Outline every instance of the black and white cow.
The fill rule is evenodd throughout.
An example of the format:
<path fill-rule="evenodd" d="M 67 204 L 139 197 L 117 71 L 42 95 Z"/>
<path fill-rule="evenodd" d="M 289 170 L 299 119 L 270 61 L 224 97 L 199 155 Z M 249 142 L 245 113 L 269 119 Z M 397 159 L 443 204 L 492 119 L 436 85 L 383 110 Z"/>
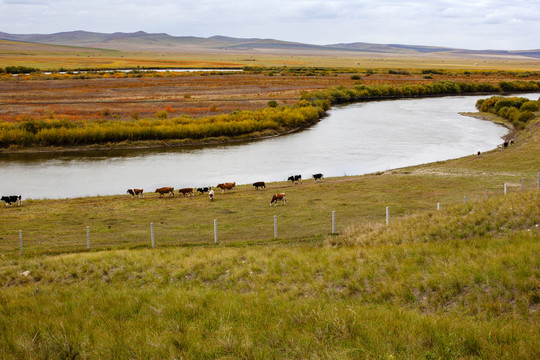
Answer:
<path fill-rule="evenodd" d="M 197 188 L 197 191 L 201 193 L 201 195 L 205 193 L 205 192 L 209 192 L 211 189 L 211 187 L 207 186 L 209 187 L 205 187 Z"/>
<path fill-rule="evenodd" d="M 287 180 L 292 182 L 294 184 L 296 181 L 297 183 L 301 182 L 302 178 L 301 175 L 295 175 L 288 177 L 288 179 Z"/>
<path fill-rule="evenodd" d="M 12 203 L 17 203 L 18 206 L 22 206 L 22 199 L 21 195 L 15 196 L 17 195 L 12 195 L 10 196 L 2 196 L 0 200 L 4 201 L 7 204 L 4 206 L 12 206 Z"/>

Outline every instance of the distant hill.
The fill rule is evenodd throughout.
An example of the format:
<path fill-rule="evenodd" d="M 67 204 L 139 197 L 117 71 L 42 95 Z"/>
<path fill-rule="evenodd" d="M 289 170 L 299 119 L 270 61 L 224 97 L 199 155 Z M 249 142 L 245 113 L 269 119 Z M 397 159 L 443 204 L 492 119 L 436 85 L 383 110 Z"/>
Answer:
<path fill-rule="evenodd" d="M 173 36 L 163 33 L 148 33 L 141 31 L 130 33 L 102 33 L 82 31 L 72 31 L 52 34 L 12 34 L 0 32 L 0 39 L 41 44 L 60 45 L 97 48 L 118 50 L 161 51 L 179 51 L 200 50 L 223 51 L 241 51 L 250 50 L 278 52 L 308 52 L 312 53 L 343 52 L 356 52 L 382 54 L 422 55 L 443 53 L 461 55 L 485 55 L 511 57 L 518 56 L 536 58 L 540 58 L 540 49 L 516 51 L 498 50 L 470 50 L 431 46 L 390 44 L 378 44 L 358 42 L 323 45 L 316 45 L 270 39 L 246 38 L 237 38 L 222 36 L 203 37 L 185 36 Z"/>

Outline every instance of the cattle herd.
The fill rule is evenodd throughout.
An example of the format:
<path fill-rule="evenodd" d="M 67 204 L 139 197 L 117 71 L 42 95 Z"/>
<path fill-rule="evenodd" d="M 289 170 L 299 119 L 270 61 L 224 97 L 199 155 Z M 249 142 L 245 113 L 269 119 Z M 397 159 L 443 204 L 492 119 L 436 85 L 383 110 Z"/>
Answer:
<path fill-rule="evenodd" d="M 193 196 L 197 193 L 203 194 L 208 192 L 209 201 L 214 201 L 214 190 L 209 186 L 205 187 L 193 188 L 186 188 L 178 189 L 178 193 L 188 197 Z M 1 201 L 5 202 L 5 207 L 12 207 L 14 202 L 18 206 L 22 206 L 22 195 L 11 195 L 9 196 L 2 196 Z M 174 187 L 163 187 L 155 189 L 155 193 L 159 194 L 159 197 L 163 197 L 167 194 L 170 198 L 175 196 L 175 191 Z M 226 191 L 230 191 L 235 192 L 236 184 L 235 182 L 219 183 L 216 187 L 220 189 L 222 194 Z M 273 195 L 271 200 L 270 205 L 277 205 L 279 201 L 284 205 L 286 201 L 285 193 L 278 193 Z M 144 189 L 133 188 L 126 191 L 133 199 L 138 198 L 144 198 Z M 252 184 L 255 190 L 266 190 L 266 183 L 263 181 L 259 181 Z M 301 175 L 293 175 L 287 178 L 294 184 L 302 183 L 302 179 Z M 323 173 L 312 174 L 314 181 L 323 180 Z"/>
<path fill-rule="evenodd" d="M 193 188 L 186 188 L 178 189 L 178 194 L 189 197 L 193 196 L 197 193 L 202 194 L 207 193 L 210 201 L 214 201 L 214 190 L 209 186 L 205 187 Z M 163 187 L 155 189 L 155 193 L 159 194 L 159 197 L 163 197 L 167 194 L 170 198 L 175 196 L 175 191 L 174 187 Z M 230 191 L 235 192 L 236 182 L 227 182 L 225 183 L 220 183 L 215 187 L 221 190 L 222 195 L 226 191 Z M 285 193 L 277 193 L 272 196 L 270 205 L 277 205 L 279 201 L 283 206 L 286 202 L 286 198 Z M 144 189 L 128 189 L 127 192 L 134 200 L 135 196 L 144 198 Z M 259 181 L 252 184 L 255 190 L 266 190 L 266 183 L 263 181 Z M 302 179 L 301 175 L 293 175 L 287 178 L 294 184 L 302 183 Z M 323 180 L 323 173 L 312 174 L 314 181 Z"/>

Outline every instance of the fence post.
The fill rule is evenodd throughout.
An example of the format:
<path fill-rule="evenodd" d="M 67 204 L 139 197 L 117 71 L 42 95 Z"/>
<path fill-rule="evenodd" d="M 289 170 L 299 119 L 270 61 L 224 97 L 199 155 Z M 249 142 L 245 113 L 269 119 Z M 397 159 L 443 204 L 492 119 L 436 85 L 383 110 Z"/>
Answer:
<path fill-rule="evenodd" d="M 466 204 L 467 198 L 468 197 L 464 196 L 463 201 L 464 204 Z"/>
<path fill-rule="evenodd" d="M 218 238 L 217 223 L 217 219 L 214 219 L 214 240 L 215 244 L 218 244 Z"/>
<path fill-rule="evenodd" d="M 507 195 L 507 185 L 508 184 L 504 183 L 504 195 Z"/>
<path fill-rule="evenodd" d="M 386 225 L 390 224 L 389 223 L 389 208 L 387 205 L 386 210 Z"/>
<path fill-rule="evenodd" d="M 86 231 L 87 233 L 87 249 L 90 250 L 90 228 L 88 225 L 86 229 L 88 231 Z"/>
<path fill-rule="evenodd" d="M 437 210 L 440 210 L 440 204 L 438 201 L 437 206 Z"/>
<path fill-rule="evenodd" d="M 526 179 L 522 178 L 522 183 L 521 190 L 524 191 L 524 184 L 525 180 Z"/>
<path fill-rule="evenodd" d="M 335 234 L 336 233 L 335 228 L 335 211 L 332 211 L 332 234 Z"/>
<path fill-rule="evenodd" d="M 489 198 L 488 197 L 488 191 L 486 188 L 485 193 L 485 199 Z"/>
<path fill-rule="evenodd" d="M 19 230 L 19 234 L 20 250 L 20 255 L 23 255 L 23 243 L 22 234 L 22 230 Z"/>
<path fill-rule="evenodd" d="M 151 243 L 153 249 L 155 246 L 155 241 L 154 230 L 154 226 L 153 222 L 150 223 L 151 233 Z"/>
<path fill-rule="evenodd" d="M 274 239 L 277 239 L 277 215 L 274 215 Z"/>
<path fill-rule="evenodd" d="M 540 189 L 540 170 L 538 173 L 538 186 Z"/>

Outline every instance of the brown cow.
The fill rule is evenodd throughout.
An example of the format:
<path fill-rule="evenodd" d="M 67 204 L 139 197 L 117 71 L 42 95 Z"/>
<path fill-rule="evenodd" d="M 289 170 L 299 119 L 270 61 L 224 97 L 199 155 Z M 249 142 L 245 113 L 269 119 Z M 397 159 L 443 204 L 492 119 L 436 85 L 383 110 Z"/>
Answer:
<path fill-rule="evenodd" d="M 221 183 L 216 186 L 222 190 L 222 192 L 223 194 L 225 190 L 233 190 L 233 192 L 235 191 L 235 187 L 236 183 L 234 182 L 230 183 Z"/>
<path fill-rule="evenodd" d="M 270 203 L 270 205 L 277 205 L 278 201 L 281 201 L 282 204 L 285 205 L 286 201 L 285 193 L 278 193 L 274 195 L 273 195 L 272 199 Z"/>
<path fill-rule="evenodd" d="M 143 189 L 128 189 L 127 192 L 129 194 L 134 198 L 136 195 L 139 198 L 143 197 L 144 199 Z"/>
<path fill-rule="evenodd" d="M 174 188 L 172 187 L 163 187 L 155 190 L 155 192 L 160 194 L 159 198 L 160 197 L 161 197 L 165 194 L 169 193 L 170 195 L 170 196 L 174 197 Z"/>
<path fill-rule="evenodd" d="M 254 186 L 257 191 L 260 188 L 266 190 L 266 186 L 264 181 L 259 181 L 261 182 L 256 182 L 251 185 Z"/>
<path fill-rule="evenodd" d="M 193 188 L 181 188 L 183 189 L 180 189 L 177 191 L 185 196 L 194 196 Z"/>

